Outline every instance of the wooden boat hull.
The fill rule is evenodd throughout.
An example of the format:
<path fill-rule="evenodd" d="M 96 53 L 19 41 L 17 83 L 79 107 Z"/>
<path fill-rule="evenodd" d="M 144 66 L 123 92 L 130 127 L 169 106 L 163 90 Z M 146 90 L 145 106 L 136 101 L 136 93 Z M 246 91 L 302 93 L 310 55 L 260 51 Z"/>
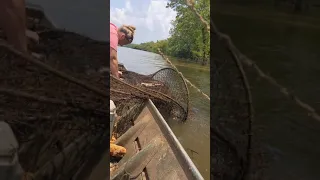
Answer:
<path fill-rule="evenodd" d="M 148 100 L 143 109 L 134 121 L 134 125 L 115 142 L 118 145 L 124 146 L 127 150 L 127 153 L 118 164 L 118 168 L 111 175 L 110 179 L 115 180 L 120 179 L 125 176 L 128 176 L 132 179 L 150 179 L 155 180 L 159 179 L 174 180 L 188 180 L 186 179 L 202 180 L 203 178 L 170 128 L 151 100 Z"/>

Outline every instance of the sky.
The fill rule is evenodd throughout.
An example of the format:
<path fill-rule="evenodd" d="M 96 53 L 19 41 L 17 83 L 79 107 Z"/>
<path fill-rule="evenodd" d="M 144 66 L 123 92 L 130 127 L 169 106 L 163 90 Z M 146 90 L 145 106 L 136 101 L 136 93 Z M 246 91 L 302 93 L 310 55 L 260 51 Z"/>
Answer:
<path fill-rule="evenodd" d="M 89 37 L 94 39 L 104 41 L 108 41 L 109 37 L 109 25 L 108 27 L 109 19 L 109 9 L 108 0 L 26 0 L 26 2 L 41 6 L 50 20 L 59 28 L 65 29 L 69 31 L 75 32 Z"/>
<path fill-rule="evenodd" d="M 176 12 L 169 8 L 166 8 L 167 1 L 163 0 L 110 0 L 110 21 L 119 27 L 123 24 L 132 25 L 136 27 L 135 35 L 133 43 L 137 44 L 145 42 L 160 40 L 168 38 L 170 29 L 172 27 L 171 22 L 176 18 Z"/>

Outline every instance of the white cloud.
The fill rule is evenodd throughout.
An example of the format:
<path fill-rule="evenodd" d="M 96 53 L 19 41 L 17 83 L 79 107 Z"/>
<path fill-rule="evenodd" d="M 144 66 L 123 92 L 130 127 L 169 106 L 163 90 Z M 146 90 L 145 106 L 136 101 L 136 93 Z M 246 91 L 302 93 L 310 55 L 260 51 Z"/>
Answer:
<path fill-rule="evenodd" d="M 123 24 L 131 24 L 137 27 L 135 41 L 137 43 L 154 40 L 163 39 L 167 38 L 169 35 L 169 31 L 171 27 L 171 21 L 175 19 L 176 12 L 171 9 L 166 8 L 167 1 L 161 0 L 151 0 L 147 8 L 142 9 L 140 4 L 131 4 L 131 3 L 136 3 L 139 1 L 134 1 L 126 0 L 125 7 L 121 8 L 116 8 L 112 7 L 112 3 L 111 2 L 110 16 L 110 20 L 114 23 L 119 26 Z"/>
<path fill-rule="evenodd" d="M 126 4 L 125 8 L 130 12 L 132 12 L 133 11 L 131 5 L 130 0 L 127 0 L 126 3 Z"/>

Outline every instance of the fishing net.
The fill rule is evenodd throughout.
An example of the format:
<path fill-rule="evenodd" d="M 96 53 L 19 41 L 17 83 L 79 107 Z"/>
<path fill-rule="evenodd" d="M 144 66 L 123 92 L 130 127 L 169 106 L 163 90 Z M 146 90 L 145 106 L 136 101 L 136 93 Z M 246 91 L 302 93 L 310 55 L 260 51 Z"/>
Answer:
<path fill-rule="evenodd" d="M 4 41 L 0 41 L 0 58 L 1 62 L 0 73 L 0 118 L 11 126 L 19 143 L 19 158 L 21 165 L 25 171 L 32 174 L 35 179 L 52 178 L 70 179 L 75 176 L 96 148 L 107 142 L 109 125 L 109 109 L 107 109 L 109 87 L 109 71 L 106 59 L 109 55 L 108 48 L 109 44 L 95 41 L 74 33 L 58 30 L 47 30 L 39 33 L 40 41 L 38 45 L 29 46 L 31 50 L 41 55 L 41 59 L 36 60 L 25 57 L 8 46 Z M 156 105 L 165 117 L 173 117 L 180 121 L 186 121 L 188 113 L 188 90 L 184 81 L 174 69 L 164 68 L 150 75 L 142 75 L 123 69 L 123 81 L 110 77 L 111 91 L 111 97 L 117 104 L 117 112 L 122 118 L 122 123 L 128 124 L 140 111 L 147 99 L 153 100 Z M 122 132 L 126 131 L 129 126 L 123 126 Z"/>
<path fill-rule="evenodd" d="M 123 80 L 121 80 L 111 77 L 110 86 L 110 97 L 115 103 L 117 107 L 117 114 L 121 117 L 115 129 L 117 135 L 119 136 L 132 126 L 132 121 L 141 111 L 147 99 L 151 99 L 164 117 L 165 119 L 170 118 L 182 122 L 187 120 L 189 106 L 188 91 L 187 86 L 183 78 L 179 74 L 178 72 L 171 68 L 164 68 L 150 75 L 142 75 L 125 69 L 124 66 L 119 66 L 122 71 Z"/>
<path fill-rule="evenodd" d="M 35 179 L 71 179 L 94 152 L 96 148 L 108 142 L 109 110 L 107 106 L 109 98 L 108 94 L 109 88 L 108 84 L 109 76 L 99 72 L 100 67 L 107 66 L 106 58 L 109 54 L 108 49 L 108 43 L 100 43 L 74 33 L 62 31 L 46 31 L 39 34 L 41 43 L 32 49 L 42 55 L 41 61 L 24 57 L 1 40 L 0 49 L 0 119 L 10 125 L 19 143 L 19 149 L 18 154 L 20 163 L 23 169 L 33 175 Z"/>
<path fill-rule="evenodd" d="M 212 93 L 211 116 L 211 126 L 212 160 L 211 171 L 214 179 L 243 179 L 249 168 L 251 161 L 251 130 L 252 112 L 250 96 L 245 80 L 245 75 L 240 66 L 225 46 L 216 35 L 212 34 L 211 44 L 213 53 L 212 68 L 211 80 L 213 87 Z"/>

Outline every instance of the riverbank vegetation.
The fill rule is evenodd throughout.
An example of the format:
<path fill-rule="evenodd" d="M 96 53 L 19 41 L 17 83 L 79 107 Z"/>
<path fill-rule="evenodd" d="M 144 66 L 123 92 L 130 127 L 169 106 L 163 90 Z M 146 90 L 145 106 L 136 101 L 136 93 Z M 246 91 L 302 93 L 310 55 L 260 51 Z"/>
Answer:
<path fill-rule="evenodd" d="M 291 0 L 271 0 L 262 2 L 258 2 L 249 0 L 244 0 L 240 2 L 236 0 L 228 0 L 222 2 L 214 1 L 211 11 L 213 11 L 213 19 L 215 16 L 215 14 L 229 15 L 238 17 L 240 16 L 248 19 L 265 20 L 274 23 L 274 22 L 279 23 L 291 25 L 315 27 L 316 28 L 320 28 L 320 19 L 319 21 L 320 13 L 320 3 L 313 0 L 289 1 Z"/>
<path fill-rule="evenodd" d="M 170 31 L 170 37 L 167 39 L 154 42 L 147 42 L 139 44 L 132 44 L 125 46 L 127 47 L 151 52 L 158 53 L 158 48 L 166 55 L 189 60 L 193 62 L 197 62 L 203 65 L 208 65 L 210 57 L 210 36 L 205 27 L 200 21 L 198 17 L 193 13 L 185 3 L 185 0 L 170 1 L 166 8 L 170 8 L 176 11 L 177 13 L 176 19 L 172 23 L 172 27 Z M 196 9 L 206 21 L 210 21 L 210 0 L 199 0 L 194 2 L 196 3 L 194 5 Z"/>

